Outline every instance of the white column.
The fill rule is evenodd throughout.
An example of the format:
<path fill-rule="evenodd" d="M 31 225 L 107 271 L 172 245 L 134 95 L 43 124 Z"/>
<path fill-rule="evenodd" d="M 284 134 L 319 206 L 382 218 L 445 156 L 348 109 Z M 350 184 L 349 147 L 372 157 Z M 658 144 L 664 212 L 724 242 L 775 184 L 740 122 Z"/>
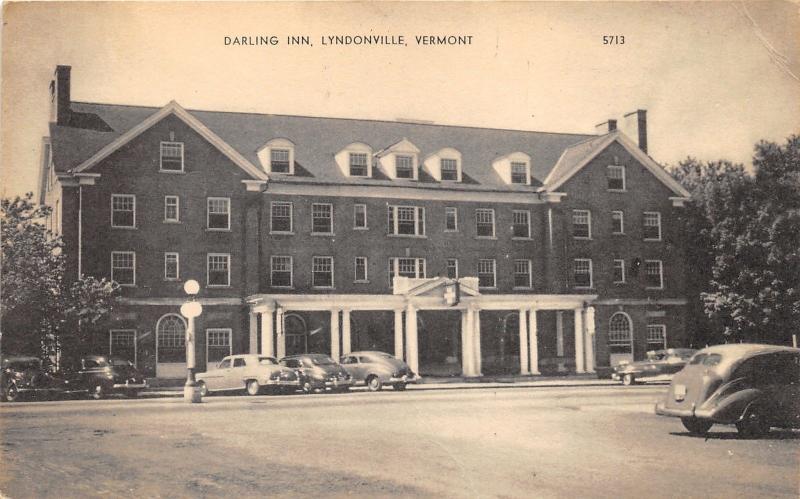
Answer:
<path fill-rule="evenodd" d="M 274 355 L 273 333 L 273 310 L 268 310 L 261 313 L 261 355 L 272 356 Z M 279 353 L 279 359 L 281 356 Z"/>
<path fill-rule="evenodd" d="M 286 355 L 286 339 L 284 325 L 285 327 L 284 314 L 284 310 L 279 308 L 276 312 L 276 322 L 277 344 L 277 357 L 280 359 Z"/>
<path fill-rule="evenodd" d="M 537 313 L 537 308 L 530 308 L 529 332 L 530 354 L 530 370 L 531 374 L 537 375 L 541 374 L 539 370 L 538 347 L 538 336 Z"/>
<path fill-rule="evenodd" d="M 406 311 L 406 341 L 407 353 L 406 362 L 413 372 L 419 373 L 418 357 L 417 324 L 417 310 L 410 304 L 409 304 Z"/>
<path fill-rule="evenodd" d="M 403 330 L 403 310 L 394 310 L 394 349 L 395 355 L 398 359 L 402 360 L 404 359 Z"/>
<path fill-rule="evenodd" d="M 525 375 L 530 374 L 529 367 L 528 336 L 527 310 L 523 309 L 519 309 L 519 338 L 520 374 Z"/>
<path fill-rule="evenodd" d="M 249 350 L 248 350 L 250 354 L 258 354 L 258 314 L 253 312 L 249 313 Z"/>
<path fill-rule="evenodd" d="M 560 372 L 564 372 L 566 370 L 563 358 L 565 353 L 564 348 L 564 323 L 563 319 L 564 315 L 563 311 L 559 310 L 556 314 L 556 354 L 558 358 L 557 370 Z"/>
<path fill-rule="evenodd" d="M 331 352 L 331 356 L 334 360 L 338 362 L 340 357 L 339 334 L 339 311 L 340 310 L 336 309 L 331 310 L 330 323 L 330 336 Z"/>
<path fill-rule="evenodd" d="M 347 354 L 351 352 L 351 334 L 350 309 L 343 309 L 342 314 L 342 353 Z"/>
<path fill-rule="evenodd" d="M 473 340 L 474 352 L 475 374 L 477 376 L 481 376 L 482 374 L 481 340 L 480 319 L 480 310 L 476 310 L 473 312 L 474 318 L 474 325 Z"/>
<path fill-rule="evenodd" d="M 584 337 L 583 316 L 584 312 L 582 307 L 574 309 L 574 326 L 575 348 L 575 355 L 576 373 L 585 373 L 585 365 L 584 361 L 585 357 L 584 348 Z"/>
<path fill-rule="evenodd" d="M 472 323 L 472 311 L 468 308 L 461 311 L 461 339 L 462 361 L 462 372 L 464 376 L 473 376 L 472 359 L 472 348 L 471 333 L 473 328 Z"/>
<path fill-rule="evenodd" d="M 595 372 L 595 356 L 594 352 L 595 328 L 595 307 L 587 307 L 585 315 L 585 328 L 586 334 L 585 338 L 586 352 L 586 371 L 591 373 Z"/>

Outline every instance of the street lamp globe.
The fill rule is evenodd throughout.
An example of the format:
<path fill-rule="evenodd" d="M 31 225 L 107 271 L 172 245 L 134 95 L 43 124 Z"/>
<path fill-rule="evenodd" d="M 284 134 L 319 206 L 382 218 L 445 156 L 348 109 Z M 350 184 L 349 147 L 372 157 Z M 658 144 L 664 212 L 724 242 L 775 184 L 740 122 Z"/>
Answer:
<path fill-rule="evenodd" d="M 189 279 L 184 284 L 184 290 L 187 294 L 192 296 L 197 295 L 200 289 L 199 283 L 193 279 Z"/>

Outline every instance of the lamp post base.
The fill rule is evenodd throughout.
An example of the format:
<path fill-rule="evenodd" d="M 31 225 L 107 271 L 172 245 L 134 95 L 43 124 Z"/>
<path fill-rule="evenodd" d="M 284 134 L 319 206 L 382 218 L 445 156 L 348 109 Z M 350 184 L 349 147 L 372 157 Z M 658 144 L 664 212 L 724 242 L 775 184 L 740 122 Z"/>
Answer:
<path fill-rule="evenodd" d="M 198 403 L 202 402 L 202 397 L 200 391 L 200 387 L 197 385 L 194 374 L 194 369 L 190 368 L 189 367 L 186 382 L 184 386 L 184 401 L 192 403 Z"/>

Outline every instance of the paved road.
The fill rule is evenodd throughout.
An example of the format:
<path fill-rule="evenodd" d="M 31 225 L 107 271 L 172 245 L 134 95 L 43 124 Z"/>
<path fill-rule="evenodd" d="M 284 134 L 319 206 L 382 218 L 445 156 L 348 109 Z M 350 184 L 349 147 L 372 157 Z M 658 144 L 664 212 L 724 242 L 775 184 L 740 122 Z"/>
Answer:
<path fill-rule="evenodd" d="M 647 387 L 514 388 L 269 397 L 212 397 L 195 406 L 178 399 L 82 401 L 8 404 L 0 405 L 0 491 L 10 498 L 43 497 L 198 497 L 327 496 L 374 497 L 389 496 L 456 497 L 797 497 L 800 492 L 800 432 L 774 432 L 768 439 L 738 440 L 733 428 L 715 427 L 707 439 L 688 436 L 677 420 L 653 416 L 652 404 L 665 388 Z"/>

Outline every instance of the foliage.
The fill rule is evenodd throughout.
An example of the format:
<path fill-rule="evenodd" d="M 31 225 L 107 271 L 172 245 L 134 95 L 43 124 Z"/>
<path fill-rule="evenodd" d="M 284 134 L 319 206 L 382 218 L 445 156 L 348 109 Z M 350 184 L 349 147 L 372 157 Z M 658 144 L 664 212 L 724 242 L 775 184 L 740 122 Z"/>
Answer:
<path fill-rule="evenodd" d="M 81 347 L 89 344 L 92 329 L 108 317 L 118 285 L 109 281 L 86 277 L 76 280 L 67 278 L 62 240 L 49 231 L 43 223 L 51 213 L 49 207 L 33 204 L 31 192 L 24 197 L 0 200 L 0 225 L 2 241 L 2 273 L 0 277 L 0 323 L 2 327 L 2 348 L 4 352 L 36 354 L 46 360 L 62 354 L 78 355 Z"/>
<path fill-rule="evenodd" d="M 791 136 L 785 145 L 762 141 L 756 145 L 753 162 L 754 174 L 750 176 L 742 166 L 723 161 L 703 163 L 691 158 L 680 163 L 673 173 L 692 194 L 685 213 L 688 270 L 687 282 L 691 303 L 689 324 L 696 324 L 696 343 L 716 343 L 724 341 L 748 341 L 789 344 L 800 318 L 800 137 Z"/>

